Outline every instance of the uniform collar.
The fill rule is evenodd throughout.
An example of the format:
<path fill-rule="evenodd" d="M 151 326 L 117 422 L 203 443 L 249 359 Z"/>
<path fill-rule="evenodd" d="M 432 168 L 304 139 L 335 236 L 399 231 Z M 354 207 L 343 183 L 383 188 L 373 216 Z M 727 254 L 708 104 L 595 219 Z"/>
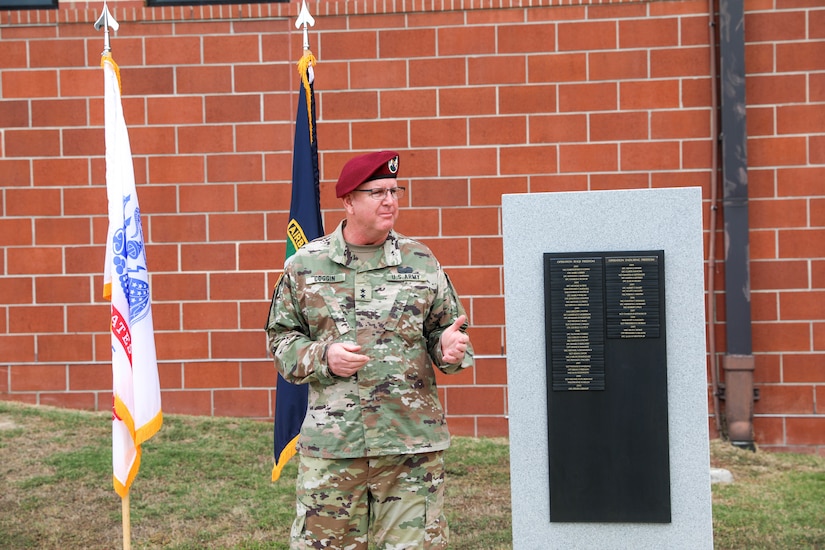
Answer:
<path fill-rule="evenodd" d="M 337 227 L 332 235 L 330 243 L 329 256 L 331 260 L 339 264 L 355 269 L 357 265 L 352 253 L 347 246 L 343 233 L 343 229 L 347 220 L 343 220 Z M 399 236 L 394 230 L 390 230 L 387 238 L 383 244 L 383 257 L 379 264 L 374 268 L 381 268 L 391 266 L 397 266 L 401 264 L 401 254 L 399 246 Z"/>

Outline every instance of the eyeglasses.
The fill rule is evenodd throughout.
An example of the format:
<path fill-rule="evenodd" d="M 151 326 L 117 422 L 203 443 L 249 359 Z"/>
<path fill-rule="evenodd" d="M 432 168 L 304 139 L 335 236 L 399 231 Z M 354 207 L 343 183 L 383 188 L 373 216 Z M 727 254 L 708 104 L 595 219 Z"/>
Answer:
<path fill-rule="evenodd" d="M 373 200 L 384 200 L 388 192 L 392 197 L 394 199 L 400 199 L 404 197 L 405 191 L 405 187 L 399 186 L 400 187 L 386 188 L 377 187 L 379 188 L 357 190 L 359 189 L 354 190 L 355 192 L 368 193 Z"/>

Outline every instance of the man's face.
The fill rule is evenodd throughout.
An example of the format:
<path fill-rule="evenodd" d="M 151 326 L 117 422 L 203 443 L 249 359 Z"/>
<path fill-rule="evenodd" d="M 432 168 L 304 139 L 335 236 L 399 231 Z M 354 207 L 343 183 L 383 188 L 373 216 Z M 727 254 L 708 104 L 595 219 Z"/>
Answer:
<path fill-rule="evenodd" d="M 398 186 L 395 178 L 386 178 L 370 181 L 362 184 L 343 198 L 344 205 L 347 215 L 346 238 L 354 244 L 371 244 L 383 242 L 389 232 L 393 227 L 399 213 L 398 200 L 392 193 L 386 192 L 382 196 L 375 198 L 365 191 L 379 189 L 390 189 Z"/>

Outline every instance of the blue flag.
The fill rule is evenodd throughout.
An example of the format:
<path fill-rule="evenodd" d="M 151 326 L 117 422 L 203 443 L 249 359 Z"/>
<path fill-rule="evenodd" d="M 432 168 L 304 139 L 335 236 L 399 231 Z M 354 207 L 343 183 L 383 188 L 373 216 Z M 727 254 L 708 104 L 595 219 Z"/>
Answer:
<path fill-rule="evenodd" d="M 311 52 L 306 51 L 298 64 L 298 70 L 301 76 L 302 84 L 300 88 L 295 130 L 290 217 L 287 228 L 286 259 L 293 255 L 304 244 L 324 234 L 320 206 L 318 157 L 315 129 L 316 113 L 313 82 L 315 59 Z M 272 481 L 276 481 L 287 461 L 295 455 L 301 426 L 306 413 L 308 389 L 307 385 L 295 385 L 288 382 L 279 374 L 277 382 L 274 427 L 274 454 L 275 462 L 272 472 Z"/>

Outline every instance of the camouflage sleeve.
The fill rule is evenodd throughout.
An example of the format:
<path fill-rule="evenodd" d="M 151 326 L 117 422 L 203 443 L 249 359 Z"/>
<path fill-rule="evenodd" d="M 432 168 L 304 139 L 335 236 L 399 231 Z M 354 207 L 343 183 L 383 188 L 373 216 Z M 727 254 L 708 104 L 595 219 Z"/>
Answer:
<path fill-rule="evenodd" d="M 323 384 L 331 384 L 334 380 L 334 375 L 330 372 L 326 363 L 326 342 L 313 340 L 310 336 L 311 332 L 300 305 L 300 299 L 295 289 L 295 281 L 287 269 L 277 282 L 273 295 L 266 327 L 268 347 L 274 358 L 276 368 L 287 381 L 296 384 L 301 384 L 317 381 Z"/>
<path fill-rule="evenodd" d="M 447 374 L 453 374 L 474 365 L 474 361 L 472 344 L 468 343 L 467 351 L 461 363 L 447 364 L 442 360 L 441 337 L 444 331 L 461 315 L 467 315 L 455 291 L 449 278 L 439 265 L 437 269 L 438 285 L 435 299 L 424 324 L 425 335 L 427 339 L 428 352 L 434 364 L 443 372 Z M 462 327 L 462 331 L 466 329 L 466 324 Z"/>

